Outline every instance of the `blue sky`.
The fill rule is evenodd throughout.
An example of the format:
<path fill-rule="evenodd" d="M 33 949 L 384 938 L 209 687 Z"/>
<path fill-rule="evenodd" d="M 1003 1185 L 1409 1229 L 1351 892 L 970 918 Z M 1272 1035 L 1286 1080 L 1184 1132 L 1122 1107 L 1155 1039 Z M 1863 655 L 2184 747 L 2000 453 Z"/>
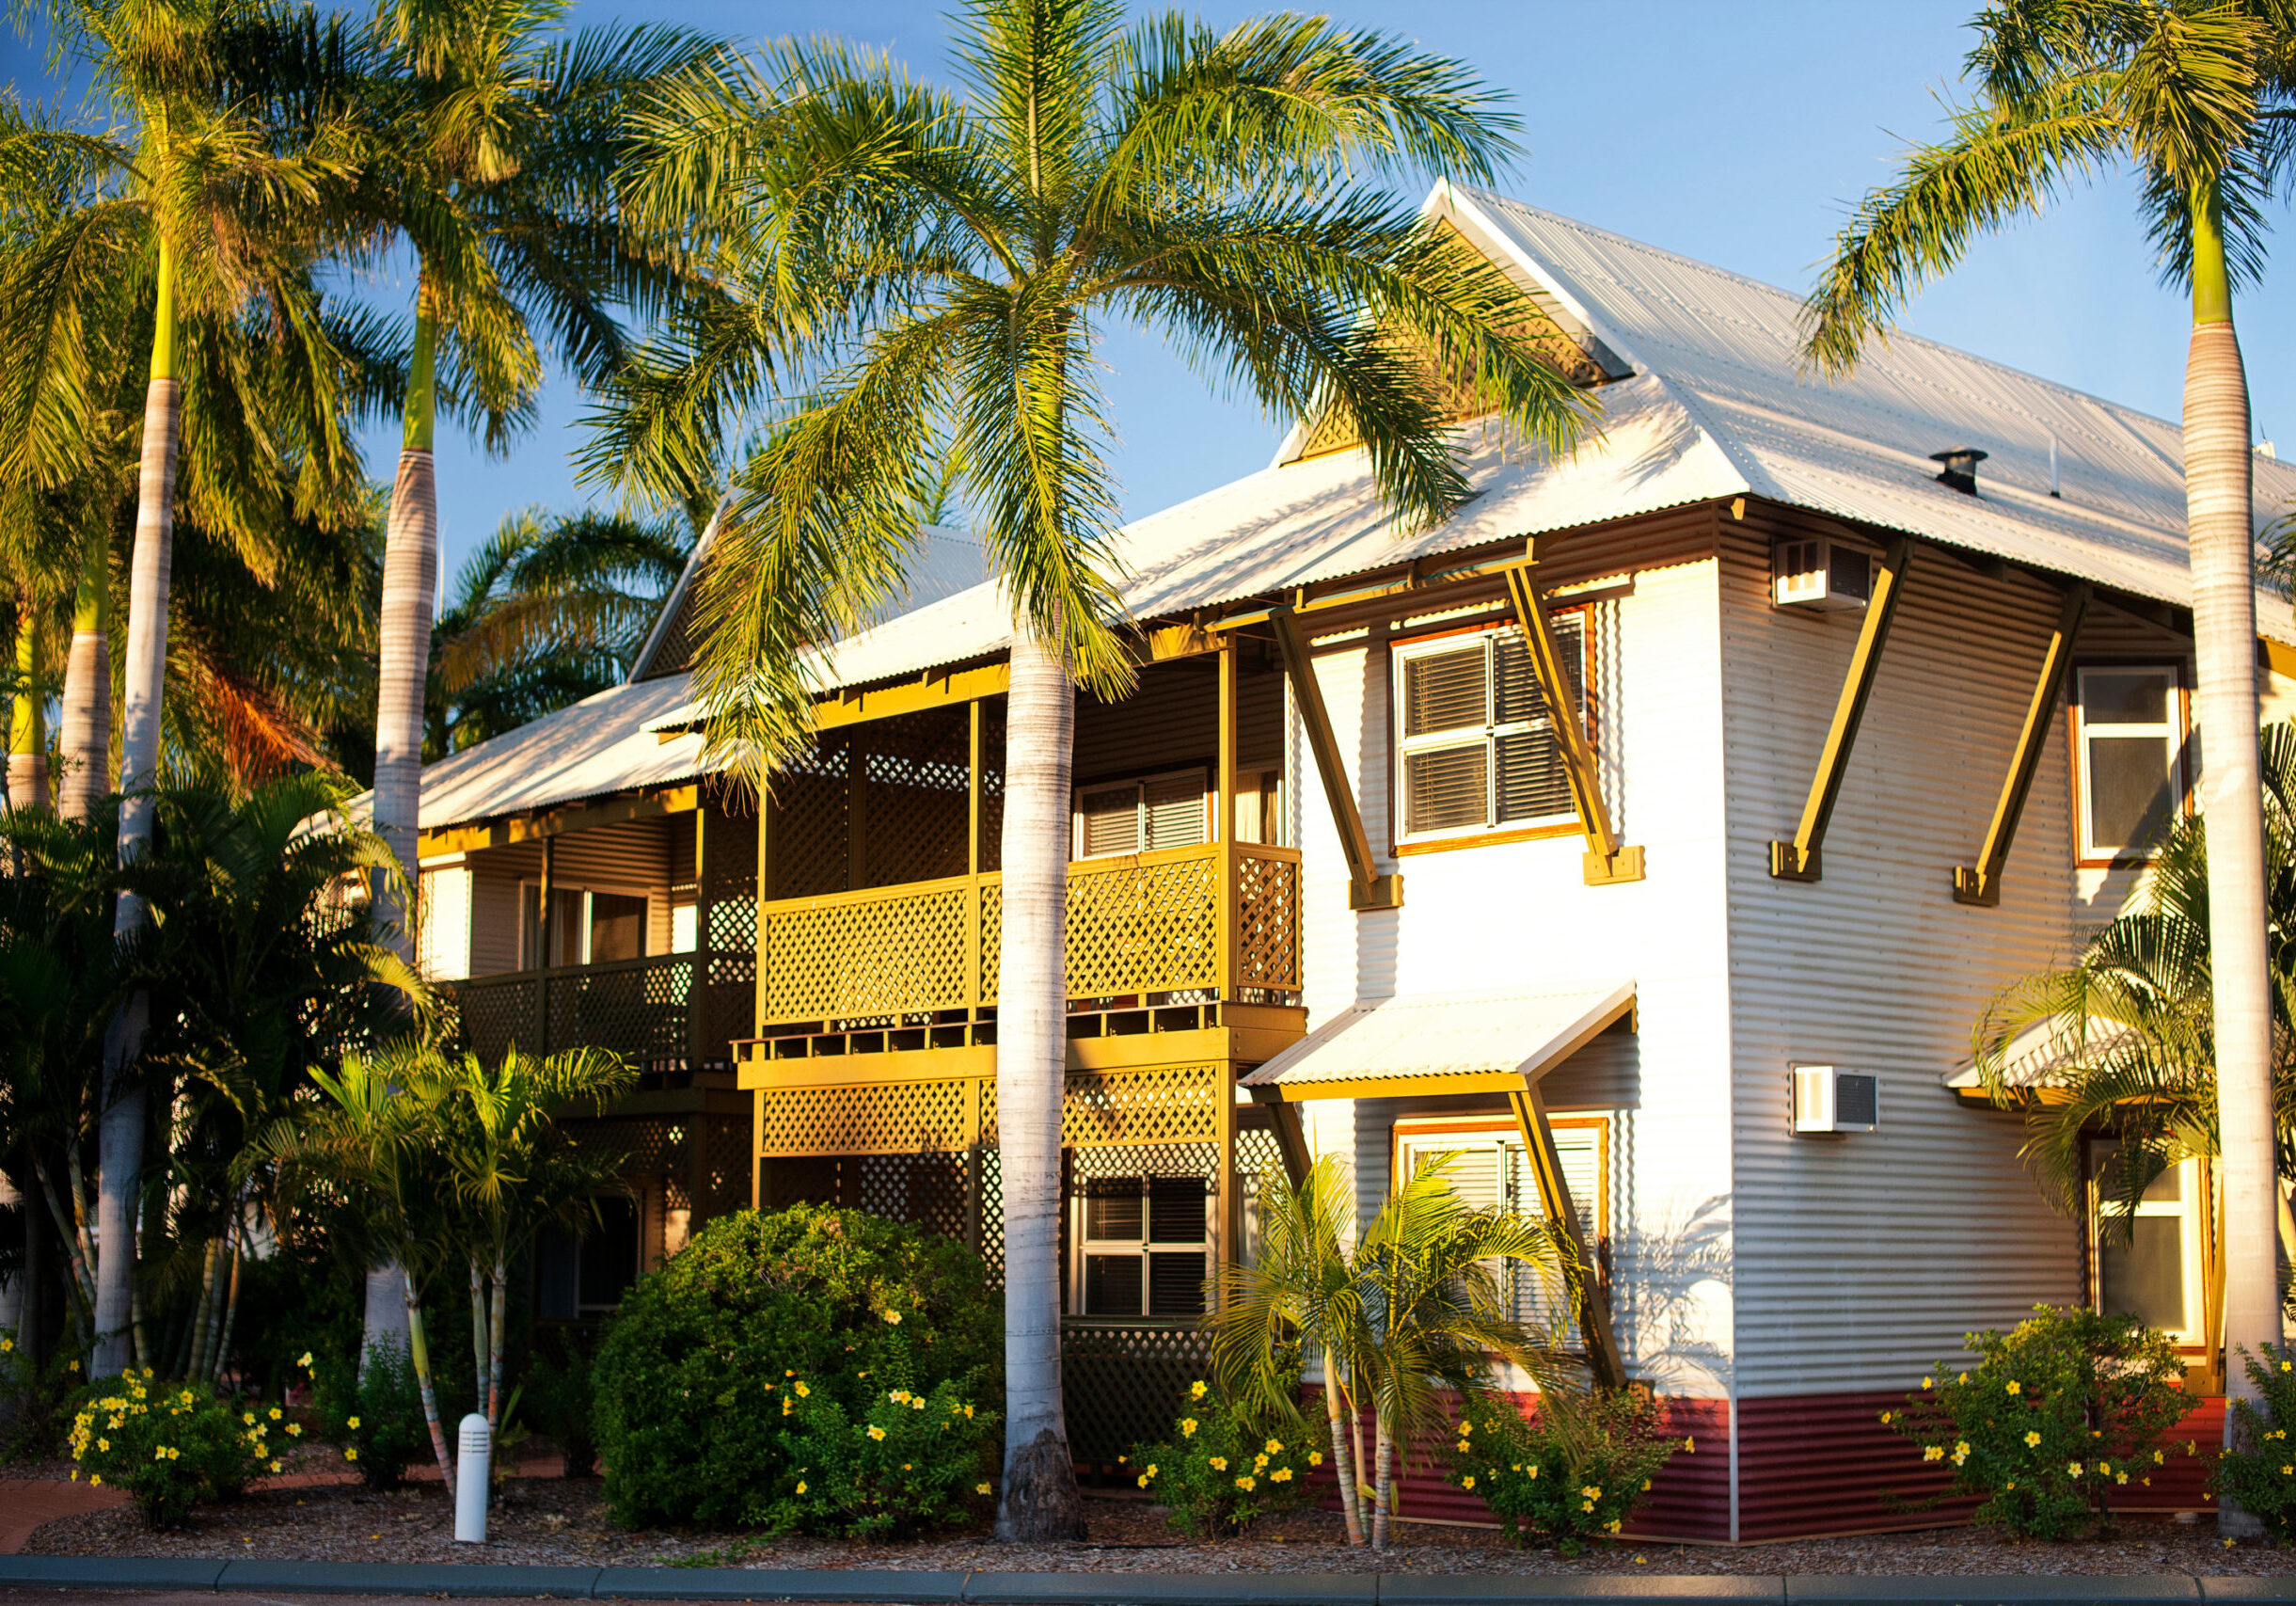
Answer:
<path fill-rule="evenodd" d="M 1526 151 L 1501 186 L 1531 203 L 1784 287 L 1804 290 L 1853 199 L 1889 176 L 1904 139 L 1932 135 L 1971 36 L 1963 25 L 1978 0 L 1831 0 L 1830 4 L 1547 0 L 1332 0 L 1322 8 L 1348 24 L 1390 30 L 1472 63 L 1489 82 L 1512 91 Z M 2188 322 L 2181 297 L 2160 286 L 2126 181 L 2109 181 L 1978 246 L 1957 272 L 1923 294 L 1901 322 L 1911 330 L 2172 420 L 2177 418 Z M 1251 405 L 1215 394 L 1151 341 L 1118 329 L 1106 342 L 1104 385 L 1118 435 L 1113 456 L 1128 515 L 1148 513 L 1264 465 L 1279 431 Z M 888 49 L 921 75 L 944 75 L 942 6 L 892 1 L 581 0 L 577 22 L 666 18 L 744 40 L 824 31 Z M 441 433 L 438 467 L 446 573 L 508 511 L 531 502 L 567 508 L 584 501 L 569 461 L 582 398 L 561 380 L 545 395 L 538 427 L 499 461 Z M 2239 306 L 2258 431 L 2296 452 L 2296 254 L 2283 210 L 2280 272 Z M 1196 9 L 1222 24 L 1271 8 L 1216 1 Z M 372 469 L 388 478 L 395 429 L 371 440 Z M 27 87 L 38 62 L 11 46 L 7 73 Z M 412 277 L 370 287 L 379 298 L 407 297 Z"/>

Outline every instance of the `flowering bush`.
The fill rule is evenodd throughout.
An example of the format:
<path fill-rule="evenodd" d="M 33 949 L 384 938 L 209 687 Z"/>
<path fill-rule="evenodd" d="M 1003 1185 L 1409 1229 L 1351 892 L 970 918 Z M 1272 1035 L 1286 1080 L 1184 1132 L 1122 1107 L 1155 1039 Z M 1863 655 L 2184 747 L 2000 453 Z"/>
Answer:
<path fill-rule="evenodd" d="M 1250 1409 L 1199 1380 L 1192 1383 L 1169 1442 L 1135 1447 L 1124 1460 L 1139 1487 L 1150 1490 L 1168 1508 L 1173 1525 L 1197 1537 L 1245 1529 L 1262 1518 L 1294 1509 L 1304 1502 L 1308 1471 L 1324 1461 L 1326 1427 L 1298 1416 L 1286 1418 Z"/>
<path fill-rule="evenodd" d="M 1456 1425 L 1449 1454 L 1448 1482 L 1481 1500 L 1518 1547 L 1534 1534 L 1545 1536 L 1566 1554 L 1576 1554 L 1587 1538 L 1615 1535 L 1656 1472 L 1676 1451 L 1694 1452 L 1694 1441 L 1660 1435 L 1655 1404 L 1647 1396 L 1623 1391 L 1600 1396 L 1547 1403 L 1528 1421 L 1503 1401 L 1474 1402 Z"/>
<path fill-rule="evenodd" d="M 681 1252 L 631 1288 L 591 1371 L 607 1503 L 616 1521 L 631 1526 L 658 1521 L 843 1534 L 900 1534 L 948 1521 L 979 1493 L 993 1463 L 1001 1371 L 1001 1308 L 987 1289 L 981 1261 L 962 1245 L 856 1211 L 804 1207 L 776 1214 L 743 1211 L 715 1220 Z"/>
<path fill-rule="evenodd" d="M 2296 1352 L 2283 1346 L 2271 1351 L 2264 1359 L 2241 1351 L 2249 1375 L 2264 1404 L 2262 1412 L 2249 1400 L 2236 1400 L 2232 1406 L 2239 1440 L 2250 1448 L 2221 1451 L 2213 1480 L 2215 1494 L 2256 1517 L 2278 1542 L 2286 1543 L 2296 1536 L 2296 1440 L 2291 1440 L 2290 1428 L 2296 1426 Z"/>
<path fill-rule="evenodd" d="M 180 1522 L 195 1501 L 233 1496 L 259 1471 L 276 1469 L 277 1421 L 263 1410 L 234 1407 L 202 1383 L 156 1383 L 149 1368 L 92 1385 L 77 1399 L 69 1443 L 75 1467 L 72 1476 L 125 1489 L 150 1523 L 158 1526 Z"/>
<path fill-rule="evenodd" d="M 1978 1363 L 1964 1373 L 1928 1379 L 1903 1409 L 1884 1409 L 1879 1420 L 1922 1446 L 1924 1460 L 1951 1464 L 1957 1491 L 1984 1496 L 1975 1519 L 2030 1535 L 2055 1539 L 2109 1512 L 2111 1491 L 2132 1484 L 2144 1487 L 2168 1456 L 2164 1437 L 2190 1407 L 2182 1389 L 2183 1365 L 2165 1336 L 2130 1316 L 2105 1316 L 2085 1310 L 2043 1308 L 2006 1335 L 1990 1331 L 1967 1336 Z"/>
<path fill-rule="evenodd" d="M 311 1378 L 318 1433 L 340 1448 L 369 1488 L 396 1487 L 409 1465 L 433 1454 L 415 1370 L 404 1347 L 387 1343 L 367 1353 L 363 1364 L 306 1351 L 297 1362 Z M 285 1433 L 300 1436 L 301 1424 L 284 1422 Z"/>

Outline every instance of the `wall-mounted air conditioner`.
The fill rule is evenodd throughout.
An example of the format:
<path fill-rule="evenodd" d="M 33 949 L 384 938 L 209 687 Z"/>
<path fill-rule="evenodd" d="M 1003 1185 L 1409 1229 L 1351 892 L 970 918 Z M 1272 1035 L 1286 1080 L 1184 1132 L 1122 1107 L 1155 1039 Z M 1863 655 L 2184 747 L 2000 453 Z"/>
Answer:
<path fill-rule="evenodd" d="M 1847 1071 L 1826 1065 L 1797 1065 L 1792 1067 L 1794 1130 L 1797 1133 L 1873 1132 L 1878 1125 L 1878 1078 L 1874 1073 Z"/>
<path fill-rule="evenodd" d="M 1773 549 L 1773 601 L 1776 606 L 1828 611 L 1864 609 L 1872 594 L 1873 563 L 1870 554 L 1853 547 L 1825 539 L 1781 541 Z"/>

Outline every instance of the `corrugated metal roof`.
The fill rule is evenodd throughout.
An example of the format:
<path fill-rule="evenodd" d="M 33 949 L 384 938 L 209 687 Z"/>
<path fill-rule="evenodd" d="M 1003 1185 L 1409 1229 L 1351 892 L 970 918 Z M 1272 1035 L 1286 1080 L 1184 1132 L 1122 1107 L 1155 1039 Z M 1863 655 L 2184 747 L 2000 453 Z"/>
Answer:
<path fill-rule="evenodd" d="M 420 828 L 430 830 L 689 779 L 700 771 L 702 737 L 683 734 L 665 741 L 651 729 L 661 714 L 687 700 L 689 677 L 681 673 L 641 683 L 616 686 L 426 767 L 421 780 Z"/>
<path fill-rule="evenodd" d="M 1537 989 L 1401 995 L 1354 1004 L 1242 1079 L 1244 1087 L 1306 1086 L 1514 1072 L 1534 1079 L 1579 1047 L 1591 1035 L 1632 1008 L 1636 984 L 1630 980 Z"/>

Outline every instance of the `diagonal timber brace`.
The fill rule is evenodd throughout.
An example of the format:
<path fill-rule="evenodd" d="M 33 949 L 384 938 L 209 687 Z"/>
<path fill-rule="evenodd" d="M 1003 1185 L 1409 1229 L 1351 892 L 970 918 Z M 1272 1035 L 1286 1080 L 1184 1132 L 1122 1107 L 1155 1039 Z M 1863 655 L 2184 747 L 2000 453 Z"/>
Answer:
<path fill-rule="evenodd" d="M 1270 609 L 1269 616 L 1350 872 L 1350 907 L 1357 911 L 1400 908 L 1402 901 L 1402 876 L 1378 871 L 1302 632 L 1291 609 L 1280 606 Z"/>
<path fill-rule="evenodd" d="M 1594 1256 L 1585 1239 L 1554 1139 L 1548 1115 L 1535 1080 L 1527 1079 L 1524 1090 L 1508 1094 L 1539 1188 L 1544 1215 L 1558 1226 L 1576 1260 L 1576 1280 L 1579 1324 L 1596 1386 L 1607 1391 L 1623 1388 L 1626 1376 L 1610 1321 L 1607 1295 L 1597 1280 Z"/>
<path fill-rule="evenodd" d="M 1813 883 L 1822 878 L 1822 843 L 1840 790 L 1873 686 L 1909 563 L 1912 544 L 1910 538 L 1899 537 L 1882 558 L 1829 729 L 1794 839 L 1770 843 L 1770 874 L 1781 879 Z"/>
<path fill-rule="evenodd" d="M 1960 903 L 1989 908 L 1999 903 L 2006 860 L 2051 729 L 2069 671 L 2074 643 L 2093 592 L 2088 581 L 2075 581 L 2066 589 L 2059 616 L 2046 649 L 2035 689 L 1976 865 L 1955 867 L 1953 874 L 1954 898 Z"/>
<path fill-rule="evenodd" d="M 1504 570 L 1511 602 L 1529 653 L 1560 749 L 1574 803 L 1587 844 L 1583 864 L 1585 883 L 1594 885 L 1641 881 L 1644 875 L 1642 849 L 1620 844 L 1600 789 L 1599 773 L 1576 692 L 1565 674 L 1545 607 L 1530 579 L 1537 561 L 1534 557 Z"/>

